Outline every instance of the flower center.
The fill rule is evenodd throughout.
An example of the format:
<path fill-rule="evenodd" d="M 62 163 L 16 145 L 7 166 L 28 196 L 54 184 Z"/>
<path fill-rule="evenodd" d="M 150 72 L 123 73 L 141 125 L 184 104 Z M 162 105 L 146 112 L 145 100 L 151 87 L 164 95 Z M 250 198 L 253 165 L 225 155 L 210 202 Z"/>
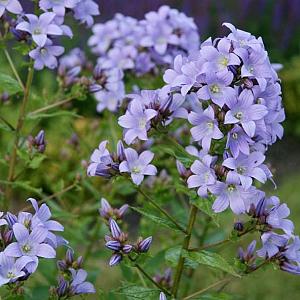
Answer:
<path fill-rule="evenodd" d="M 160 37 L 157 41 L 157 44 L 161 44 L 159 45 L 165 44 L 165 38 L 164 37 Z"/>
<path fill-rule="evenodd" d="M 23 224 L 26 228 L 30 228 L 31 221 L 29 219 L 25 219 L 23 223 Z"/>
<path fill-rule="evenodd" d="M 219 93 L 220 91 L 220 89 L 218 85 L 217 84 L 213 84 L 210 88 L 210 91 L 213 93 Z"/>
<path fill-rule="evenodd" d="M 229 62 L 228 58 L 224 57 L 223 56 L 220 60 L 220 63 L 221 65 L 226 67 L 227 66 Z"/>
<path fill-rule="evenodd" d="M 208 121 L 207 123 L 207 127 L 210 129 L 211 129 L 215 126 L 214 125 L 213 121 Z"/>
<path fill-rule="evenodd" d="M 243 116 L 243 112 L 238 112 L 234 115 L 237 119 L 241 120 Z"/>
<path fill-rule="evenodd" d="M 141 118 L 140 120 L 139 118 L 138 126 L 140 129 L 144 129 L 146 125 L 146 123 L 147 123 L 145 118 Z"/>
<path fill-rule="evenodd" d="M 136 166 L 134 167 L 133 167 L 131 172 L 134 174 L 139 174 L 141 171 L 140 167 Z"/>
<path fill-rule="evenodd" d="M 252 66 L 249 67 L 249 71 L 252 75 L 254 71 L 254 67 Z"/>
<path fill-rule="evenodd" d="M 40 52 L 41 52 L 42 55 L 46 55 L 47 53 L 47 49 L 46 48 L 42 48 Z"/>
<path fill-rule="evenodd" d="M 26 244 L 22 246 L 22 249 L 24 253 L 29 253 L 31 250 L 31 246 L 27 244 Z"/>
<path fill-rule="evenodd" d="M 11 271 L 10 270 L 7 274 L 7 278 L 11 279 L 16 277 L 16 275 Z M 1 2 L 1 1 L 0 0 L 0 2 Z"/>
<path fill-rule="evenodd" d="M 237 140 L 238 138 L 238 134 L 237 133 L 233 133 L 232 136 L 233 139 Z"/>
<path fill-rule="evenodd" d="M 42 33 L 42 29 L 38 27 L 34 29 L 33 34 L 36 35 L 40 35 Z"/>
<path fill-rule="evenodd" d="M 236 188 L 235 185 L 231 184 L 230 185 L 229 184 L 227 188 L 228 192 L 232 192 L 235 191 Z"/>
<path fill-rule="evenodd" d="M 246 170 L 246 168 L 241 166 L 237 168 L 237 171 L 239 174 L 243 174 Z"/>

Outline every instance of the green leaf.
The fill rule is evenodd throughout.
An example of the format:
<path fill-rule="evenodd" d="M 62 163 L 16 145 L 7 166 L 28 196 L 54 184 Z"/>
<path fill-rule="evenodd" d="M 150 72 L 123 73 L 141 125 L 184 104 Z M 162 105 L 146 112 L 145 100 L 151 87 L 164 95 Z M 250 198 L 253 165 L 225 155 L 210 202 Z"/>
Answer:
<path fill-rule="evenodd" d="M 1 93 L 6 92 L 10 95 L 13 95 L 17 93 L 22 92 L 22 88 L 19 84 L 17 80 L 6 74 L 0 73 L 0 91 Z"/>
<path fill-rule="evenodd" d="M 175 267 L 177 266 L 180 255 L 182 248 L 181 246 L 177 246 L 172 248 L 171 248 L 166 251 L 165 256 L 166 261 L 167 261 L 172 265 L 170 266 Z M 198 263 L 187 258 L 184 263 L 184 266 L 189 267 L 195 269 L 197 268 L 199 264 Z"/>
<path fill-rule="evenodd" d="M 206 265 L 215 269 L 219 269 L 232 275 L 237 277 L 241 277 L 240 276 L 235 270 L 232 265 L 229 264 L 223 257 L 216 253 L 208 251 L 203 250 L 198 252 L 193 252 L 183 251 L 183 256 L 189 259 L 194 262 L 201 264 Z"/>
<path fill-rule="evenodd" d="M 12 186 L 21 188 L 28 191 L 32 192 L 40 196 L 42 196 L 42 190 L 41 188 L 37 188 L 33 187 L 30 185 L 30 181 L 17 181 L 13 182 L 4 180 L 0 180 L 0 183 L 8 185 L 12 185 Z"/>
<path fill-rule="evenodd" d="M 176 192 L 182 193 L 188 196 L 190 200 L 190 203 L 194 205 L 200 210 L 209 216 L 218 227 L 220 226 L 219 221 L 219 216 L 212 210 L 213 200 L 211 197 L 206 198 L 202 198 L 197 195 L 196 191 L 192 189 L 190 189 L 183 183 L 179 181 L 175 181 L 174 184 Z"/>
<path fill-rule="evenodd" d="M 211 217 L 211 218 L 218 227 L 220 227 L 218 214 L 214 213 L 214 212 L 212 209 L 213 201 L 210 197 L 206 198 L 200 198 L 197 194 L 197 197 L 191 198 L 190 199 L 190 203 L 194 205 L 199 209 L 206 214 Z"/>
<path fill-rule="evenodd" d="M 74 112 L 70 111 L 58 111 L 53 113 L 49 113 L 31 114 L 29 113 L 26 118 L 26 119 L 30 120 L 34 120 L 44 118 L 49 118 L 65 116 L 70 117 L 82 117 L 80 116 Z"/>
<path fill-rule="evenodd" d="M 5 131 L 12 132 L 13 132 L 12 128 L 10 128 L 7 124 L 3 123 L 0 123 L 0 129 Z"/>
<path fill-rule="evenodd" d="M 157 299 L 159 296 L 159 292 L 161 292 L 157 289 L 148 288 L 134 285 L 135 284 L 127 284 L 129 285 L 124 285 L 120 288 L 114 291 L 117 294 L 123 295 L 129 300 L 134 300 L 139 299 L 143 300 L 147 299 Z"/>
<path fill-rule="evenodd" d="M 33 158 L 33 159 L 29 161 L 28 167 L 32 169 L 37 169 L 45 158 L 46 158 L 46 156 L 42 154 L 36 154 Z"/>
<path fill-rule="evenodd" d="M 231 300 L 236 299 L 236 297 L 232 295 L 226 293 L 220 292 L 222 293 L 213 292 L 212 293 L 208 293 L 203 295 L 199 295 L 199 296 L 192 299 L 197 300 Z"/>
<path fill-rule="evenodd" d="M 179 232 L 181 232 L 172 222 L 168 220 L 157 216 L 150 213 L 149 212 L 139 208 L 133 207 L 131 207 L 133 210 L 139 213 L 147 218 L 151 220 L 155 223 L 157 224 L 173 230 Z"/>

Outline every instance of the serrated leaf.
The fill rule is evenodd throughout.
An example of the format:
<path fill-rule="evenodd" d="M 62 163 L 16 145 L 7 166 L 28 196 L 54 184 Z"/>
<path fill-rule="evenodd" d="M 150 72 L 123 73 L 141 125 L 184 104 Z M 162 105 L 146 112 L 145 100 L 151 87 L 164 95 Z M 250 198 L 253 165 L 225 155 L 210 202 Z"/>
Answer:
<path fill-rule="evenodd" d="M 181 232 L 172 222 L 166 219 L 159 217 L 140 208 L 135 207 L 131 207 L 133 210 L 139 213 L 147 218 L 151 220 L 155 223 L 157 224 L 173 230 L 179 232 Z"/>
<path fill-rule="evenodd" d="M 79 115 L 74 112 L 70 111 L 59 111 L 57 112 L 52 113 L 28 114 L 26 118 L 26 119 L 31 120 L 39 119 L 43 118 L 49 118 L 65 116 L 72 117 L 80 117 Z"/>
<path fill-rule="evenodd" d="M 6 74 L 0 73 L 0 93 L 6 92 L 10 95 L 13 95 L 17 93 L 22 92 L 22 88 L 19 84 L 17 80 Z"/>
<path fill-rule="evenodd" d="M 177 246 L 172 248 L 171 248 L 166 251 L 165 256 L 166 261 L 167 261 L 172 265 L 170 266 L 175 267 L 177 266 L 180 255 L 182 248 L 181 246 Z M 184 266 L 195 269 L 197 268 L 199 264 L 187 258 L 184 263 Z"/>
<path fill-rule="evenodd" d="M 129 285 L 124 285 L 120 288 L 114 291 L 117 294 L 123 295 L 129 300 L 143 299 L 141 300 L 150 299 L 154 299 L 158 298 L 159 294 L 160 291 L 157 289 L 148 288 L 134 285 L 135 284 L 131 284 Z"/>
<path fill-rule="evenodd" d="M 184 250 L 183 252 L 183 256 L 189 259 L 194 262 L 201 264 L 206 265 L 215 269 L 219 269 L 232 275 L 237 277 L 241 277 L 240 276 L 235 270 L 232 265 L 229 264 L 223 257 L 216 253 L 208 251 L 203 250 L 198 252 L 189 252 Z"/>

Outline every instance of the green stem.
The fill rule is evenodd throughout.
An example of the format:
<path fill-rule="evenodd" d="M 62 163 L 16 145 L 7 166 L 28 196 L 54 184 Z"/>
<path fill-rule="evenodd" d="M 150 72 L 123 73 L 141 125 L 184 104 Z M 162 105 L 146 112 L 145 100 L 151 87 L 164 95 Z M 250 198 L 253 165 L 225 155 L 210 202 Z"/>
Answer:
<path fill-rule="evenodd" d="M 11 123 L 10 125 L 10 122 L 6 120 L 3 116 L 0 115 L 0 120 L 2 120 L 2 122 L 6 124 L 12 131 L 15 131 L 15 129 Z"/>
<path fill-rule="evenodd" d="M 23 127 L 25 117 L 26 109 L 28 103 L 32 81 L 33 79 L 34 69 L 32 65 L 32 62 L 30 62 L 30 67 L 28 68 L 28 72 L 25 90 L 24 89 L 24 94 L 23 99 L 19 113 L 17 124 L 15 132 L 15 137 L 13 149 L 10 158 L 9 170 L 7 180 L 11 182 L 14 180 L 14 175 L 15 171 L 17 154 L 18 146 L 20 138 L 20 134 Z M 9 185 L 6 190 L 6 196 L 4 200 L 4 208 L 7 210 L 9 206 L 9 199 L 11 191 L 11 187 Z"/>
<path fill-rule="evenodd" d="M 166 289 L 159 284 L 144 270 L 138 263 L 134 263 L 134 267 L 136 267 L 148 280 L 160 290 L 166 294 L 170 296 L 171 296 L 171 293 Z M 129 257 L 130 260 L 133 261 L 134 261 L 133 259 Z"/>
<path fill-rule="evenodd" d="M 187 233 L 182 245 L 182 249 L 177 266 L 175 275 L 174 280 L 173 288 L 172 289 L 172 293 L 175 297 L 176 298 L 180 283 L 184 266 L 185 259 L 182 254 L 183 249 L 184 250 L 188 250 L 192 234 L 193 227 L 195 222 L 198 210 L 197 206 L 192 205 L 190 209 L 189 219 L 188 224 L 186 230 Z"/>
<path fill-rule="evenodd" d="M 179 230 L 186 234 L 187 234 L 187 232 L 185 228 L 181 225 L 167 212 L 158 205 L 149 195 L 145 193 L 138 187 L 136 187 L 136 190 L 144 196 L 153 206 L 169 219 Z"/>
<path fill-rule="evenodd" d="M 44 112 L 48 110 L 56 107 L 59 106 L 63 105 L 75 99 L 76 97 L 77 96 L 74 96 L 67 98 L 63 100 L 61 100 L 57 102 L 53 103 L 41 108 L 36 110 L 29 113 L 28 116 L 32 116 L 42 112 Z"/>
<path fill-rule="evenodd" d="M 25 88 L 23 83 L 18 73 L 17 69 L 16 69 L 11 57 L 9 53 L 5 48 L 4 51 L 6 57 L 13 72 L 19 84 L 23 91 L 25 91 Z"/>
<path fill-rule="evenodd" d="M 230 281 L 232 279 L 226 278 L 221 280 L 220 280 L 212 284 L 207 287 L 196 292 L 182 299 L 185 300 L 191 299 L 193 298 L 201 294 L 202 294 L 212 288 L 214 288 L 214 287 L 226 282 Z"/>

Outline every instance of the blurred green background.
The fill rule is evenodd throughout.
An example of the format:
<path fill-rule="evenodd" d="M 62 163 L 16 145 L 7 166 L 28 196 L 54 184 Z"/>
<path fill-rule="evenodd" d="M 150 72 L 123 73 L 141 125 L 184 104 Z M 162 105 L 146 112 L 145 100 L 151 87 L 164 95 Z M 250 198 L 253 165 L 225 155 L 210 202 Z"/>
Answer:
<path fill-rule="evenodd" d="M 279 76 L 282 80 L 283 102 L 286 110 L 285 133 L 283 140 L 279 141 L 270 148 L 267 160 L 272 169 L 278 188 L 275 192 L 271 185 L 267 185 L 268 192 L 279 196 L 282 202 L 286 202 L 291 210 L 291 218 L 295 223 L 295 232 L 300 233 L 300 160 L 300 0 L 259 0 L 225 1 L 215 0 L 161 1 L 153 0 L 149 1 L 99 0 L 101 15 L 97 21 L 105 21 L 118 12 L 141 19 L 146 11 L 155 10 L 160 6 L 166 4 L 176 8 L 195 18 L 202 40 L 210 36 L 215 37 L 226 32 L 221 26 L 224 21 L 233 23 L 237 27 L 262 37 L 271 58 L 272 62 L 284 64 Z M 42 178 L 34 177 L 34 170 L 25 173 L 35 186 L 41 185 L 44 191 L 50 194 L 58 191 L 70 184 L 76 174 L 84 175 L 85 169 L 80 160 L 88 159 L 91 152 L 97 145 L 99 141 L 108 137 L 113 145 L 120 132 L 115 125 L 115 116 L 104 116 L 111 121 L 101 125 L 102 131 L 96 130 L 101 122 L 95 110 L 95 102 L 90 99 L 84 102 L 77 101 L 74 105 L 86 118 L 76 118 L 75 123 L 67 116 L 60 117 L 53 123 L 50 118 L 39 122 L 32 120 L 25 133 L 36 133 L 37 128 L 47 128 L 47 132 L 60 130 L 60 138 L 47 134 L 49 159 L 43 164 L 44 172 L 48 174 Z M 67 193 L 68 202 L 58 202 L 65 209 L 62 211 L 52 203 L 52 211 L 66 227 L 66 237 L 70 239 L 77 250 L 84 249 L 81 253 L 90 257 L 85 268 L 90 271 L 92 278 L 97 278 L 97 285 L 107 292 L 119 286 L 123 278 L 121 273 L 130 275 L 125 268 L 109 268 L 106 262 L 109 255 L 109 251 L 103 251 L 103 241 L 99 241 L 99 236 L 103 236 L 105 226 L 98 219 L 91 218 L 81 222 L 81 211 L 88 207 L 89 211 L 98 209 L 100 196 L 113 200 L 115 206 L 121 205 L 123 196 L 121 192 L 115 198 L 110 186 L 97 179 L 93 184 L 88 180 L 83 181 L 84 190 L 77 190 Z M 240 295 L 239 299 L 258 300 L 300 299 L 300 278 L 268 267 L 269 271 L 261 270 L 242 280 L 235 280 L 223 289 Z M 52 99 L 51 91 L 56 89 L 55 76 L 48 71 L 42 71 L 35 79 L 35 94 L 40 96 L 34 97 L 29 110 L 33 110 Z M 54 274 L 55 265 L 44 261 L 34 277 L 39 284 L 40 293 L 34 293 L 34 299 L 43 299 L 50 273 Z M 72 41 L 66 41 L 67 49 L 77 46 L 87 49 L 86 43 L 87 29 L 74 24 L 75 35 Z M 207 276 L 206 268 L 199 267 L 196 278 L 193 282 L 192 290 L 197 290 L 214 280 Z M 156 229 L 156 245 L 163 243 L 166 238 L 165 232 L 157 227 L 149 228 L 141 227 L 141 233 L 146 234 Z M 222 230 L 229 232 L 234 220 L 232 213 L 222 215 Z M 1 104 L 1 113 L 5 113 L 13 121 L 17 116 L 9 105 Z M 68 143 L 74 132 L 79 136 L 81 143 L 80 148 Z M 4 57 L 0 56 L 1 71 L 10 72 L 5 63 Z M 226 255 L 238 248 L 236 244 L 223 250 Z M 3 140 L 0 132 L 1 149 L 8 148 L 8 140 Z M 131 214 L 128 222 L 134 225 L 139 221 Z M 77 215 L 67 213 L 68 209 L 77 207 Z M 158 267 L 154 264 L 148 268 L 154 273 Z M 87 243 L 86 232 L 93 242 Z M 102 187 L 101 195 L 95 186 Z M 106 299 L 115 299 L 111 293 Z M 19 66 L 21 70 L 25 70 L 20 61 Z M 81 203 L 81 199 L 86 199 L 86 205 Z M 125 187 L 120 185 L 119 192 Z M 21 196 L 26 200 L 26 193 Z M 88 299 L 96 299 L 93 295 Z M 18 105 L 18 98 L 14 104 Z M 50 186 L 55 181 L 55 186 Z"/>

